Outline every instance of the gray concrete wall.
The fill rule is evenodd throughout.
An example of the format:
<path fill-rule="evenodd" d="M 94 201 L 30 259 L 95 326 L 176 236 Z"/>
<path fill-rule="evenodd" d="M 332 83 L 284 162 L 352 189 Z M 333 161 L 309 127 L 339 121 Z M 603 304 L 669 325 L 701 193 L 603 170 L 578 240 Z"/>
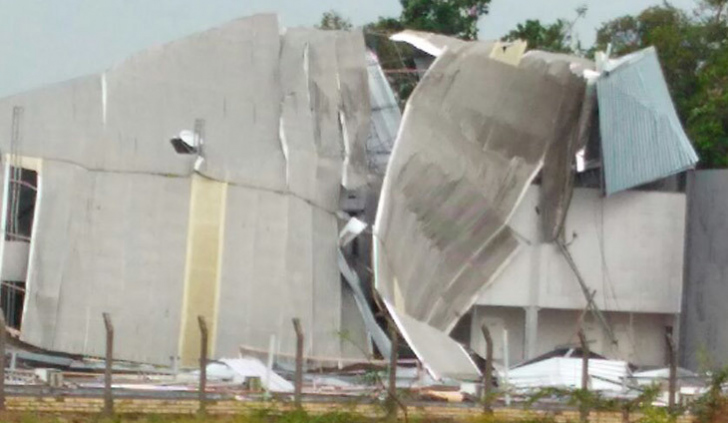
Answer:
<path fill-rule="evenodd" d="M 508 329 L 508 339 L 509 359 L 511 365 L 521 362 L 525 359 L 525 312 L 523 308 L 507 307 L 494 307 L 474 306 L 472 310 L 472 323 L 470 337 L 471 341 L 470 346 L 472 350 L 484 357 L 486 349 L 485 341 L 481 329 L 483 324 L 487 325 L 494 343 L 493 353 L 495 358 L 499 363 L 503 363 L 504 355 L 503 331 Z"/>
<path fill-rule="evenodd" d="M 353 328 L 355 315 L 342 315 L 342 288 L 337 261 L 338 231 L 336 214 L 341 184 L 354 189 L 367 163 L 363 156 L 370 116 L 364 42 L 361 32 L 297 30 L 281 34 L 276 15 L 260 15 L 232 22 L 138 54 L 102 74 L 85 77 L 0 100 L 0 132 L 10 135 L 14 106 L 24 108 L 20 140 L 11 146 L 8 137 L 0 137 L 0 151 L 42 160 L 35 230 L 31 246 L 22 340 L 44 348 L 78 354 L 100 355 L 103 351 L 102 311 L 112 313 L 118 336 L 117 358 L 165 364 L 178 351 L 190 230 L 190 177 L 195 172 L 228 185 L 224 244 L 219 266 L 220 293 L 216 345 L 217 355 L 237 355 L 240 344 L 267 350 L 270 334 L 277 334 L 280 350 L 291 354 L 295 340 L 290 317 L 301 317 L 309 344 L 308 354 L 340 358 L 342 318 Z M 184 130 L 194 130 L 197 119 L 204 120 L 202 157 L 177 154 L 168 141 Z"/>
<path fill-rule="evenodd" d="M 627 191 L 603 198 L 596 189 L 576 188 L 574 193 L 564 230 L 569 250 L 588 287 L 596 292 L 595 301 L 603 310 L 642 313 L 679 313 L 683 274 L 684 237 L 686 198 L 684 194 L 659 192 Z M 478 303 L 482 305 L 553 308 L 558 309 L 583 309 L 587 302 L 577 279 L 556 245 L 539 242 L 538 186 L 532 186 L 511 221 L 512 229 L 526 241 L 513 260 L 489 286 L 482 290 Z"/>
<path fill-rule="evenodd" d="M 584 318 L 584 329 L 592 351 L 612 359 L 624 360 L 636 365 L 647 366 L 663 366 L 666 362 L 666 347 L 664 335 L 666 327 L 674 324 L 673 316 L 661 314 L 606 312 L 605 316 L 611 327 L 617 342 L 613 344 L 606 332 L 592 314 L 588 313 Z M 578 321 L 581 311 L 571 310 L 562 310 L 544 309 L 539 311 L 538 335 L 536 355 L 544 354 L 560 346 L 578 346 Z"/>
<path fill-rule="evenodd" d="M 680 333 L 681 365 L 690 369 L 696 370 L 707 367 L 719 367 L 728 364 L 728 330 L 725 326 L 728 321 L 728 308 L 725 304 L 728 300 L 728 170 L 704 170 L 689 174 L 687 187 L 688 197 L 688 213 L 686 251 L 686 270 L 681 327 Z"/>
<path fill-rule="evenodd" d="M 2 251 L 2 274 L 0 278 L 3 281 L 25 281 L 27 274 L 28 257 L 30 244 L 24 241 L 5 241 Z"/>
<path fill-rule="evenodd" d="M 167 363 L 177 350 L 185 265 L 190 187 L 189 179 L 138 174 L 94 172 L 61 162 L 45 161 L 40 173 L 40 185 L 27 284 L 28 293 L 21 331 L 21 340 L 47 349 L 71 353 L 102 356 L 104 352 L 104 331 L 102 312 L 112 314 L 117 338 L 115 353 L 118 358 L 143 362 Z"/>
<path fill-rule="evenodd" d="M 584 328 L 592 351 L 612 359 L 624 360 L 636 365 L 661 366 L 666 363 L 666 345 L 664 341 L 665 328 L 674 324 L 673 315 L 606 312 L 605 315 L 611 326 L 617 340 L 617 345 L 612 343 L 600 324 L 588 313 L 584 318 Z M 494 358 L 500 363 L 504 362 L 502 329 L 509 330 L 509 358 L 511 366 L 530 359 L 526 353 L 526 314 L 524 309 L 516 307 L 476 306 L 473 309 L 473 322 L 471 328 L 471 347 L 476 353 L 485 355 L 485 343 L 480 329 L 483 323 L 488 324 L 494 343 Z M 538 335 L 535 344 L 534 357 L 562 347 L 576 347 L 579 343 L 577 333 L 581 311 L 571 310 L 541 309 L 538 313 Z"/>
<path fill-rule="evenodd" d="M 647 365 L 661 365 L 664 361 L 664 327 L 674 325 L 674 315 L 679 313 L 682 288 L 686 199 L 684 194 L 670 192 L 626 191 L 604 198 L 596 189 L 576 188 L 565 223 L 565 235 L 569 250 L 589 290 L 596 291 L 595 302 L 610 316 L 609 323 L 619 341 L 617 346 L 612 344 L 599 324 L 592 322 L 588 328 L 595 351 L 610 357 Z M 579 283 L 573 271 L 556 245 L 542 242 L 540 234 L 539 186 L 530 187 L 524 199 L 511 220 L 511 225 L 522 241 L 520 249 L 502 272 L 480 293 L 478 310 L 517 308 L 521 314 L 527 309 L 523 339 L 513 338 L 511 359 L 529 359 L 561 345 L 576 342 L 575 322 L 587 303 Z M 510 325 L 518 325 L 522 317 L 512 318 Z"/>

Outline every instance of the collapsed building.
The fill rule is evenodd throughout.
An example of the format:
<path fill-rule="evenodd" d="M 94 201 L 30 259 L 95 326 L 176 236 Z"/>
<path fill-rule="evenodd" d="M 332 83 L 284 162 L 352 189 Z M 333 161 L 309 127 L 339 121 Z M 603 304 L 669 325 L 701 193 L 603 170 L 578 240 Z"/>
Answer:
<path fill-rule="evenodd" d="M 577 333 L 582 327 L 597 353 L 643 365 L 663 365 L 667 356 L 665 334 L 677 334 L 682 292 L 686 195 L 675 187 L 675 176 L 694 167 L 698 159 L 677 118 L 654 48 L 614 60 L 601 55 L 595 64 L 580 58 L 537 51 L 524 52 L 519 43 L 466 42 L 409 30 L 392 37 L 436 57 L 410 99 L 384 182 L 374 234 L 377 288 L 410 345 L 432 372 L 442 376 L 477 377 L 477 370 L 463 349 L 444 335 L 450 334 L 480 354 L 486 353 L 481 327 L 484 323 L 495 333 L 510 332 L 509 341 L 495 335 L 495 358 L 514 364 L 577 342 Z"/>
<path fill-rule="evenodd" d="M 346 191 L 363 187 L 382 170 L 382 155 L 387 153 L 398 124 L 399 111 L 376 63 L 368 63 L 362 33 L 293 29 L 282 32 L 275 15 L 262 15 L 239 20 L 138 54 L 107 71 L 0 100 L 3 161 L 2 282 L 7 321 L 20 331 L 20 340 L 48 350 L 96 356 L 104 355 L 102 313 L 110 313 L 119 339 L 115 353 L 119 359 L 168 365 L 175 356 L 185 365 L 195 365 L 199 352 L 198 315 L 205 318 L 210 329 L 210 352 L 214 357 L 237 356 L 240 347 L 295 353 L 295 335 L 290 319 L 299 318 L 306 333 L 306 355 L 332 359 L 365 357 L 372 349 L 363 317 L 358 295 L 340 280 L 339 231 L 346 217 L 338 213 Z"/>
<path fill-rule="evenodd" d="M 190 366 L 198 359 L 198 315 L 210 325 L 212 357 L 235 356 L 241 348 L 290 354 L 296 350 L 291 318 L 300 318 L 306 334 L 305 355 L 331 361 L 367 358 L 375 349 L 386 356 L 391 346 L 373 311 L 369 281 L 410 347 L 434 377 L 479 378 L 471 353 L 484 354 L 483 323 L 495 334 L 508 330 L 508 345 L 495 335 L 496 359 L 515 364 L 575 341 L 576 330 L 583 326 L 597 353 L 643 365 L 664 363 L 666 333 L 677 330 L 681 308 L 686 198 L 674 176 L 694 166 L 698 159 L 679 123 L 653 48 L 617 60 L 601 57 L 595 61 L 526 49 L 525 43 L 467 42 L 407 30 L 392 39 L 411 43 L 432 58 L 402 117 L 376 57 L 366 51 L 362 33 L 280 28 L 275 16 L 260 14 L 135 55 L 105 72 L 0 100 L 0 129 L 11 136 L 2 139 L 3 210 L 0 271 L 5 318 L 27 343 L 53 351 L 97 356 L 103 353 L 103 312 L 112 315 L 118 337 L 117 358 L 164 365 L 177 357 Z M 354 217 L 374 224 L 371 237 Z"/>

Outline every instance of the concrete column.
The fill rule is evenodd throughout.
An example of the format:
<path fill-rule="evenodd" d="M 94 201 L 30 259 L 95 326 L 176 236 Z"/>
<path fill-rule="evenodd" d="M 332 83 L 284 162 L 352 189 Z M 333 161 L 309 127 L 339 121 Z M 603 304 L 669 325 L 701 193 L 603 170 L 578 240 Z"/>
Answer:
<path fill-rule="evenodd" d="M 476 304 L 472 308 L 471 315 L 470 340 L 470 347 L 475 351 L 480 354 L 485 354 L 485 344 L 483 339 L 481 342 L 482 334 L 479 330 L 479 327 L 485 322 L 481 322 L 481 319 L 479 315 L 479 310 L 481 306 Z"/>
<path fill-rule="evenodd" d="M 542 270 L 541 267 L 542 258 L 541 260 L 542 246 L 537 243 L 531 250 L 531 262 L 528 301 L 528 305 L 525 309 L 525 332 L 524 353 L 526 359 L 531 359 L 536 357 L 538 341 L 538 319 L 540 290 Z"/>
<path fill-rule="evenodd" d="M 539 308 L 535 306 L 525 307 L 525 353 L 526 359 L 531 359 L 537 356 L 538 336 L 538 320 Z"/>
<path fill-rule="evenodd" d="M 672 331 L 672 335 L 674 342 L 678 349 L 678 363 L 680 362 L 681 354 L 681 350 L 680 346 L 681 342 L 681 315 L 679 312 L 668 317 L 668 326 L 672 326 L 673 330 Z"/>

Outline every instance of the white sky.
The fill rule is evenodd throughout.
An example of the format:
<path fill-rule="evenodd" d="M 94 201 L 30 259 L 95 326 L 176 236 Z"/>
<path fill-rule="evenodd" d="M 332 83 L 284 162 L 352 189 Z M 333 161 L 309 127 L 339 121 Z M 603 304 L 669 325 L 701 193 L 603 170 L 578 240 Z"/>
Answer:
<path fill-rule="evenodd" d="M 310 25 L 317 23 L 322 13 L 333 8 L 359 25 L 374 21 L 379 16 L 397 16 L 400 10 L 400 0 L 0 0 L 0 97 L 46 84 L 100 71 L 120 61 L 136 51 L 190 34 L 236 18 L 260 12 L 278 12 L 285 26 Z M 589 8 L 586 18 L 575 29 L 586 46 L 594 40 L 594 30 L 600 23 L 624 14 L 636 12 L 661 0 L 492 0 L 491 13 L 482 20 L 480 38 L 485 39 L 499 37 L 526 19 L 540 19 L 546 23 L 561 17 L 572 18 L 577 5 L 586 4 Z M 674 5 L 691 8 L 695 0 L 673 0 Z"/>

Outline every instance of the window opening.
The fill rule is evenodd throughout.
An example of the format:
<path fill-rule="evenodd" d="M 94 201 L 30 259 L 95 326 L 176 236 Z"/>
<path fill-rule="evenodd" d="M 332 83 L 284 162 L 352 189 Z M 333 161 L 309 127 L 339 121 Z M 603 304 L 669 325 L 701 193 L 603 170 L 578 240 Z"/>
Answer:
<path fill-rule="evenodd" d="M 25 281 L 3 281 L 0 287 L 0 302 L 4 315 L 6 325 L 15 329 L 20 329 L 25 295 Z"/>
<path fill-rule="evenodd" d="M 35 207 L 37 196 L 37 187 L 38 175 L 35 171 L 18 167 L 11 166 L 10 171 L 10 180 L 8 186 L 9 190 L 6 214 L 6 229 L 5 240 L 11 240 L 30 242 L 32 234 L 33 223 L 35 212 Z"/>
<path fill-rule="evenodd" d="M 38 172 L 16 166 L 10 166 L 9 179 L 6 186 L 7 192 L 5 227 L 5 242 L 12 242 L 29 244 L 32 238 L 33 225 L 37 198 Z M 25 280 L 1 280 L 0 285 L 0 303 L 7 326 L 20 330 L 21 327 L 26 285 Z M 12 263 L 4 262 L 8 265 L 16 265 L 19 263 Z M 2 257 L 4 261 L 8 257 Z"/>

